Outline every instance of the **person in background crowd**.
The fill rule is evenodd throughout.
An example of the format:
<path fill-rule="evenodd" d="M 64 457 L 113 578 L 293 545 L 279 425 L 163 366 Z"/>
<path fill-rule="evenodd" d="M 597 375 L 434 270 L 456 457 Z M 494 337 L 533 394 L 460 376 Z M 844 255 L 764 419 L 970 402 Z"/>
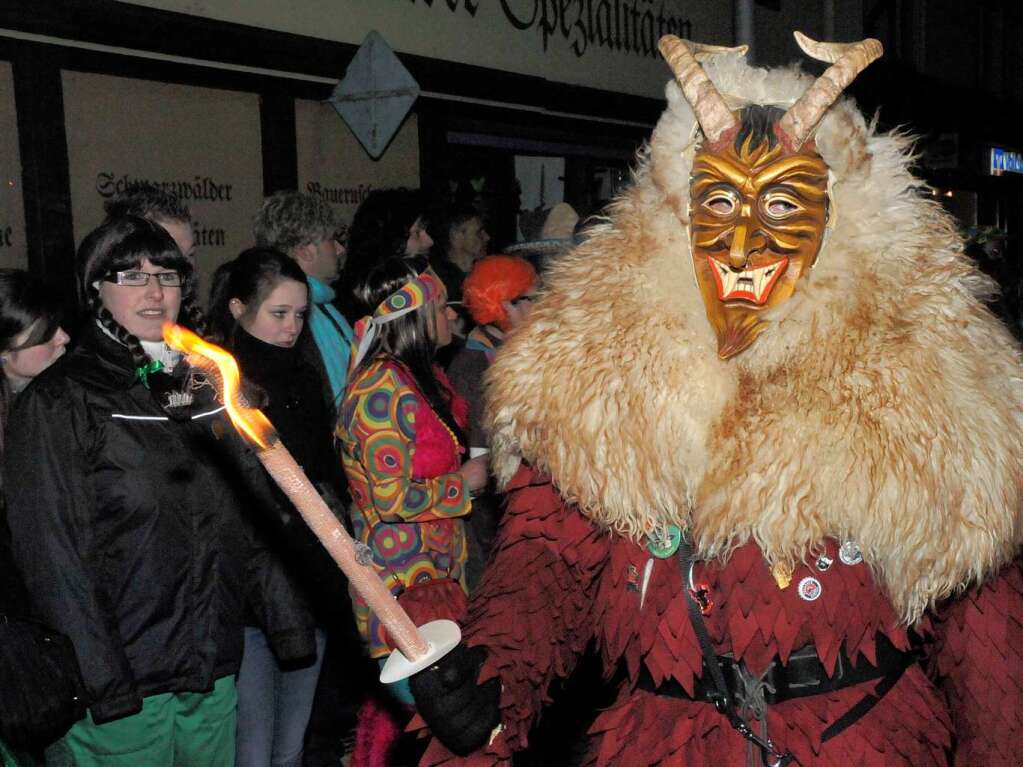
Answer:
<path fill-rule="evenodd" d="M 432 363 L 436 349 L 450 342 L 450 314 L 443 285 L 423 259 L 390 258 L 371 269 L 357 289 L 362 303 L 376 308 L 357 323 L 351 373 L 337 430 L 353 500 L 351 511 L 355 538 L 370 548 L 379 573 L 417 625 L 438 618 L 461 619 L 466 601 L 464 520 L 471 510 L 470 494 L 486 486 L 486 458 L 463 461 L 465 450 L 465 405 L 451 390 L 443 373 Z M 354 763 L 371 767 L 388 763 L 388 746 L 398 735 L 396 720 L 371 700 L 361 710 Z M 382 662 L 392 648 L 381 624 L 358 594 L 353 595 L 357 625 L 371 657 Z M 395 699 L 406 706 L 412 705 L 407 685 L 388 685 Z"/>
<path fill-rule="evenodd" d="M 348 257 L 338 283 L 338 304 L 345 316 L 352 322 L 372 311 L 374 307 L 363 306 L 356 294 L 356 286 L 365 280 L 367 274 L 376 266 L 390 258 L 425 256 L 434 243 L 427 230 L 426 204 L 420 191 L 399 187 L 373 190 L 360 205 L 354 216 L 349 232 Z"/>
<path fill-rule="evenodd" d="M 467 434 L 471 456 L 484 455 L 489 451 L 487 436 L 483 429 L 484 403 L 484 375 L 506 334 L 527 316 L 539 284 L 538 276 L 529 262 L 520 257 L 504 255 L 489 255 L 476 262 L 463 283 L 464 302 L 476 325 L 468 335 L 465 344 L 452 360 L 447 370 L 453 388 L 468 404 L 469 409 Z M 500 517 L 500 500 L 494 492 L 479 495 L 474 503 L 474 510 L 467 523 L 468 552 L 467 583 L 471 594 L 479 580 L 494 542 Z"/>
<path fill-rule="evenodd" d="M 438 246 L 435 250 L 435 258 L 430 260 L 435 269 L 437 261 L 445 261 L 457 267 L 464 276 L 470 271 L 474 263 L 486 254 L 490 237 L 485 228 L 483 220 L 477 209 L 468 205 L 462 205 L 447 211 L 441 219 L 442 235 L 437 241 Z"/>
<path fill-rule="evenodd" d="M 405 257 L 427 256 L 434 243 L 430 236 L 426 227 L 426 223 L 422 214 L 418 216 L 409 229 L 409 235 L 406 241 Z"/>
<path fill-rule="evenodd" d="M 324 395 L 329 406 L 329 427 L 333 428 L 336 412 L 345 388 L 349 348 L 352 333 L 350 324 L 332 304 L 336 294 L 330 284 L 338 278 L 340 261 L 346 251 L 335 237 L 337 226 L 336 216 L 330 205 L 316 196 L 295 191 L 280 191 L 266 198 L 255 218 L 254 233 L 257 246 L 271 248 L 293 258 L 306 276 L 310 293 L 311 305 L 307 320 L 310 332 L 302 339 L 300 347 L 302 357 L 318 371 L 324 386 Z"/>
<path fill-rule="evenodd" d="M 526 317 L 539 287 L 539 278 L 531 264 L 522 257 L 498 254 L 487 256 L 476 262 L 463 284 L 463 297 L 464 303 L 476 325 L 468 335 L 464 349 L 453 360 L 448 370 L 448 374 L 456 390 L 469 404 L 469 448 L 485 449 L 487 445 L 486 436 L 482 428 L 484 399 L 483 392 L 483 376 L 507 333 Z"/>
<path fill-rule="evenodd" d="M 431 267 L 444 283 L 456 317 L 452 324 L 453 342 L 439 353 L 438 362 L 446 369 L 454 357 L 464 345 L 466 332 L 472 327 L 472 319 L 463 305 L 462 283 L 474 263 L 485 255 L 490 238 L 485 229 L 481 215 L 475 207 L 467 204 L 453 206 L 434 217 L 430 227 L 436 234 L 436 246 L 431 250 L 430 259 Z"/>
<path fill-rule="evenodd" d="M 192 218 L 189 208 L 179 201 L 177 197 L 151 184 L 139 184 L 127 192 L 117 195 L 104 203 L 104 210 L 108 219 L 122 218 L 126 216 L 135 216 L 151 220 L 165 229 L 172 237 L 184 256 L 194 258 L 195 248 Z"/>
<path fill-rule="evenodd" d="M 295 260 L 269 248 L 251 248 L 216 270 L 209 306 L 211 337 L 232 352 L 246 381 L 256 384 L 267 399 L 261 406 L 286 446 L 325 498 L 337 500 L 342 482 L 321 394 L 321 383 L 315 370 L 303 361 L 297 350 L 310 306 L 305 274 Z M 258 525 L 264 537 L 278 544 L 272 547 L 302 584 L 305 597 L 320 615 L 315 632 L 316 659 L 303 668 L 282 667 L 275 659 L 265 633 L 251 620 L 245 629 L 245 648 L 238 680 L 238 724 L 236 765 L 240 767 L 283 767 L 302 764 L 304 737 L 324 656 L 326 617 L 343 599 L 347 587 L 341 572 L 281 492 L 274 525 L 259 524 L 265 514 L 248 521 Z M 289 605 L 273 605 L 273 609 L 289 609 Z"/>
<path fill-rule="evenodd" d="M 588 225 L 590 218 L 581 219 L 575 209 L 568 203 L 562 202 L 547 208 L 539 208 L 525 212 L 519 217 L 519 227 L 524 239 L 520 242 L 509 245 L 504 249 L 507 254 L 525 257 L 539 273 L 543 273 L 549 261 L 558 257 L 582 242 L 583 236 L 580 230 Z"/>
<path fill-rule="evenodd" d="M 323 396 L 327 404 L 328 428 L 332 434 L 346 383 L 352 330 L 348 320 L 335 306 L 335 290 L 332 284 L 338 277 L 340 262 L 346 251 L 336 237 L 338 223 L 335 213 L 329 204 L 315 196 L 294 191 L 280 191 L 266 198 L 254 220 L 254 235 L 258 246 L 275 249 L 293 258 L 305 274 L 310 293 L 310 309 L 305 321 L 309 330 L 299 338 L 298 347 L 301 358 L 316 370 L 323 385 Z M 345 617 L 328 628 L 328 645 L 307 733 L 305 762 L 310 766 L 321 752 L 324 764 L 334 762 L 337 751 L 345 747 L 341 742 L 354 727 L 356 709 L 361 696 L 359 680 L 365 671 L 363 664 L 351 663 L 351 652 L 358 644 L 348 611 L 344 588 L 338 613 Z"/>
<path fill-rule="evenodd" d="M 84 713 L 78 668 L 73 649 L 66 638 L 31 620 L 28 596 L 14 561 L 2 500 L 0 495 L 0 692 L 0 763 L 8 767 L 27 767 L 34 764 L 32 754 L 65 733 Z M 3 432 L 12 400 L 39 374 L 64 354 L 68 336 L 60 326 L 60 312 L 45 288 L 24 271 L 1 269 L 0 274 L 0 459 L 3 454 Z"/>
<path fill-rule="evenodd" d="M 47 764 L 92 767 L 134 767 L 145 764 L 222 767 L 234 761 L 236 679 L 242 652 L 242 605 L 247 569 L 258 563 L 238 510 L 253 499 L 239 496 L 225 471 L 238 469 L 245 455 L 231 450 L 233 436 L 207 386 L 194 386 L 189 369 L 162 340 L 163 323 L 178 321 L 201 330 L 202 317 L 195 305 L 193 265 L 163 228 L 144 218 L 128 217 L 106 221 L 84 239 L 78 253 L 80 277 L 92 320 L 76 348 L 40 375 L 18 398 L 7 429 L 4 477 L 12 550 L 39 618 L 71 638 L 80 662 L 89 713 L 47 750 Z"/>
<path fill-rule="evenodd" d="M 69 337 L 60 325 L 60 312 L 42 285 L 24 271 L 0 268 L 0 367 L 0 424 L 5 423 L 11 402 L 34 378 L 64 354 Z M 0 429 L 0 451 L 3 445 Z"/>

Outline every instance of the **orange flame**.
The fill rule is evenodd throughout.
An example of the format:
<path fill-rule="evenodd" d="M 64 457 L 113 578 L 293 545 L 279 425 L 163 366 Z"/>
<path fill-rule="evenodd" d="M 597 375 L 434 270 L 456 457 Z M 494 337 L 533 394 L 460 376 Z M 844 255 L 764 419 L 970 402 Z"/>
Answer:
<path fill-rule="evenodd" d="M 221 397 L 231 421 L 241 434 L 262 449 L 267 449 L 274 440 L 275 431 L 273 426 L 260 410 L 249 406 L 240 392 L 240 372 L 236 361 L 230 353 L 220 347 L 208 342 L 184 327 L 168 322 L 163 325 L 163 338 L 169 346 L 188 355 L 190 364 L 209 372 L 222 383 Z"/>

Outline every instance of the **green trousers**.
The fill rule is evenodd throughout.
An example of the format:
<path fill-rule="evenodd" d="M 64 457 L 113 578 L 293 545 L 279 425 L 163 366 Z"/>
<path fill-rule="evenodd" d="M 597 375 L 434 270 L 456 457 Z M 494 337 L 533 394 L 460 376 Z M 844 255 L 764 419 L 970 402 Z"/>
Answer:
<path fill-rule="evenodd" d="M 31 757 L 21 752 L 16 752 L 8 748 L 4 742 L 0 740 L 0 766 L 5 767 L 34 767 L 36 763 Z"/>
<path fill-rule="evenodd" d="M 232 676 L 219 679 L 211 693 L 165 693 L 144 698 L 142 711 L 132 716 L 99 725 L 94 723 L 90 714 L 74 725 L 66 735 L 46 750 L 46 767 L 233 767 L 235 758 L 235 736 L 237 699 L 235 680 Z"/>

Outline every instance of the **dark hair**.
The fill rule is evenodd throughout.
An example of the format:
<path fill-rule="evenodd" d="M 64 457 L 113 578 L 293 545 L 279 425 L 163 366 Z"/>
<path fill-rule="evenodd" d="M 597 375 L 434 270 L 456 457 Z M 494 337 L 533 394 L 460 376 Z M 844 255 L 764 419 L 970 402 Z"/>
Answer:
<path fill-rule="evenodd" d="M 272 248 L 291 256 L 294 249 L 308 244 L 333 238 L 339 226 L 336 213 L 330 204 L 319 197 L 291 190 L 277 192 L 265 199 L 254 219 L 253 230 L 257 245 L 266 248 Z"/>
<path fill-rule="evenodd" d="M 0 353 L 15 351 L 14 343 L 18 336 L 26 331 L 31 330 L 26 340 L 17 346 L 18 350 L 48 342 L 55 334 L 60 324 L 61 316 L 59 305 L 51 293 L 37 280 L 25 271 L 12 269 L 0 269 Z M 3 433 L 6 423 L 11 394 L 7 376 L 0 372 L 0 456 L 3 448 Z"/>
<path fill-rule="evenodd" d="M 338 281 L 337 302 L 346 316 L 352 323 L 365 315 L 376 305 L 367 306 L 356 296 L 356 287 L 364 282 L 373 268 L 391 258 L 404 258 L 410 227 L 424 215 L 426 206 L 419 190 L 398 187 L 389 189 L 380 189 L 370 192 L 355 213 L 349 233 L 345 263 Z"/>
<path fill-rule="evenodd" d="M 27 272 L 14 269 L 0 269 L 0 352 L 13 351 L 12 345 L 16 337 L 34 325 L 33 331 L 19 347 L 24 348 L 44 343 L 53 337 L 61 321 L 61 311 L 58 302 L 42 284 Z"/>
<path fill-rule="evenodd" d="M 777 144 L 778 138 L 774 131 L 774 126 L 784 115 L 786 111 L 774 106 L 752 104 L 742 110 L 740 114 L 740 125 L 734 141 L 734 148 L 737 153 L 741 153 L 743 144 L 748 140 L 750 149 L 754 149 L 766 140 L 770 150 Z"/>
<path fill-rule="evenodd" d="M 483 223 L 483 215 L 476 207 L 466 204 L 453 206 L 437 214 L 431 221 L 430 234 L 435 243 L 434 252 L 438 258 L 449 259 L 449 254 L 452 231 L 473 219 L 479 219 Z"/>
<path fill-rule="evenodd" d="M 419 391 L 431 407 L 452 431 L 461 444 L 466 444 L 465 434 L 452 417 L 450 393 L 437 380 L 433 367 L 436 345 L 433 335 L 433 306 L 429 304 L 380 327 L 375 341 L 366 354 L 359 368 L 366 366 L 376 357 L 387 356 L 405 368 L 413 378 Z M 430 267 L 423 257 L 408 258 L 390 258 L 372 267 L 363 281 L 356 286 L 356 295 L 360 301 L 374 308 L 410 281 Z"/>
<path fill-rule="evenodd" d="M 118 271 L 140 268 L 142 260 L 149 260 L 152 264 L 177 271 L 183 279 L 181 303 L 178 321 L 199 333 L 204 332 L 204 318 L 196 302 L 197 287 L 192 260 L 181 253 L 175 242 L 163 227 L 151 220 L 135 216 L 109 219 L 87 235 L 79 247 L 77 257 L 79 267 L 81 296 L 84 307 L 112 335 L 130 349 L 136 367 L 145 364 L 148 360 L 139 340 L 118 323 L 103 305 L 97 284 Z"/>
<path fill-rule="evenodd" d="M 158 222 L 178 222 L 190 224 L 192 220 L 189 208 L 180 202 L 177 196 L 165 191 L 153 184 L 144 182 L 132 186 L 128 191 L 117 195 L 104 203 L 104 208 L 107 218 L 123 218 L 129 216 L 144 218 Z"/>
<path fill-rule="evenodd" d="M 232 339 L 237 323 L 229 308 L 230 301 L 235 298 L 256 310 L 282 280 L 293 280 L 307 286 L 306 275 L 293 259 L 274 249 L 257 247 L 245 250 L 236 258 L 220 266 L 214 274 L 208 310 L 210 338 L 219 343 L 233 345 Z"/>

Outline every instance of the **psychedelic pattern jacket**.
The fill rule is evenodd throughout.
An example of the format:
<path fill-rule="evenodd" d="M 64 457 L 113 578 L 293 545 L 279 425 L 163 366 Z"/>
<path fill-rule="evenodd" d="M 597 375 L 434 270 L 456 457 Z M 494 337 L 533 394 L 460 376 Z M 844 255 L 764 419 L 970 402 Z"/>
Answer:
<path fill-rule="evenodd" d="M 342 406 L 336 434 L 341 443 L 343 464 L 352 494 L 351 516 L 356 540 L 369 546 L 377 569 L 397 598 L 413 586 L 442 579 L 459 585 L 457 596 L 465 596 L 464 569 L 467 553 L 463 519 L 471 510 L 470 496 L 459 471 L 463 449 L 452 432 L 427 404 L 408 372 L 393 359 L 379 357 L 357 373 L 349 383 Z M 363 599 L 353 592 L 352 596 L 357 626 L 373 657 L 384 657 L 392 649 L 384 630 Z M 457 617 L 453 614 L 437 614 L 438 610 L 450 609 L 459 613 L 459 606 L 427 605 L 428 618 Z M 464 422 L 465 403 L 455 397 L 451 406 L 458 423 Z M 444 386 L 448 386 L 442 372 L 436 371 Z"/>

